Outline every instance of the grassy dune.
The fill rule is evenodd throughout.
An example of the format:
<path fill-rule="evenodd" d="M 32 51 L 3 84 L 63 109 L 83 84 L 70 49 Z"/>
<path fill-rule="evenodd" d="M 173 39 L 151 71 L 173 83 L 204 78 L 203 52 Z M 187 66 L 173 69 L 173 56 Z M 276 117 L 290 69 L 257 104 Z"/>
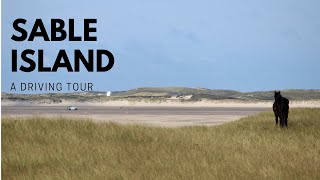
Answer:
<path fill-rule="evenodd" d="M 209 89 L 203 88 L 171 87 L 144 87 L 125 91 L 113 92 L 111 97 L 107 97 L 106 92 L 92 92 L 58 93 L 30 94 L 18 94 L 2 93 L 1 98 L 2 102 L 28 103 L 45 104 L 58 104 L 64 102 L 94 103 L 104 103 L 110 101 L 126 101 L 137 102 L 156 103 L 160 103 L 174 97 L 180 97 L 175 100 L 169 100 L 175 102 L 195 102 L 203 100 L 227 100 L 250 101 L 273 101 L 274 91 L 241 92 L 232 90 Z M 320 90 L 289 89 L 289 90 L 281 90 L 283 96 L 288 98 L 292 101 L 320 101 Z M 184 99 L 183 96 L 188 96 L 191 95 L 190 99 Z"/>
<path fill-rule="evenodd" d="M 210 127 L 160 128 L 130 125 L 121 125 L 106 123 L 95 123 L 87 121 L 60 119 L 51 119 L 35 118 L 27 120 L 11 119 L 2 119 L 2 179 L 9 179 L 142 179 L 280 179 L 320 179 L 320 109 L 291 109 L 288 129 L 282 129 L 275 126 L 273 115 L 269 112 L 245 118 L 238 121 L 218 126 Z"/>

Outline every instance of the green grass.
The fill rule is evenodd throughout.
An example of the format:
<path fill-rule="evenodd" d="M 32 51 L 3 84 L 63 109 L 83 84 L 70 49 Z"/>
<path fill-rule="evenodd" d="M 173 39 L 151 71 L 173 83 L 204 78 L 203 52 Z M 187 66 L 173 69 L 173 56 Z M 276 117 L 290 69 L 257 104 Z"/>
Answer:
<path fill-rule="evenodd" d="M 77 120 L 33 118 L 28 120 L 10 119 L 2 118 L 2 179 L 9 179 L 320 179 L 320 109 L 290 109 L 289 128 L 283 129 L 275 126 L 273 115 L 269 112 L 245 118 L 238 121 L 218 126 L 208 127 L 161 128 L 133 125 L 120 125 L 109 123 L 96 123 L 89 121 Z"/>

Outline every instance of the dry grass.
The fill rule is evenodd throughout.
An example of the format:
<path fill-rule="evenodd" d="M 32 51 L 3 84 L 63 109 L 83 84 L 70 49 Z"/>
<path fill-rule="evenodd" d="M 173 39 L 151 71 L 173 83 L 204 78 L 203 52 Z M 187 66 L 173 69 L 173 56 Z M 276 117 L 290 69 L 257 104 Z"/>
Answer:
<path fill-rule="evenodd" d="M 320 109 L 291 109 L 289 119 L 289 126 L 286 130 L 275 126 L 272 113 L 263 113 L 234 122 L 214 127 L 158 128 L 152 127 L 129 125 L 121 125 L 106 123 L 94 123 L 90 121 L 61 119 L 53 119 L 33 118 L 28 120 L 10 119 L 2 119 L 2 179 L 9 179 L 320 179 Z"/>

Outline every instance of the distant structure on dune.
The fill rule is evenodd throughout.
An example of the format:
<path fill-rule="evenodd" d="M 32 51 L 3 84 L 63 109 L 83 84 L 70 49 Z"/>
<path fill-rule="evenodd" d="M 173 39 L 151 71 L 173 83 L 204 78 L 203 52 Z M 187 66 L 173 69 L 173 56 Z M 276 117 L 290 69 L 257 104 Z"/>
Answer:
<path fill-rule="evenodd" d="M 111 91 L 108 91 L 106 94 L 108 97 L 111 96 Z"/>

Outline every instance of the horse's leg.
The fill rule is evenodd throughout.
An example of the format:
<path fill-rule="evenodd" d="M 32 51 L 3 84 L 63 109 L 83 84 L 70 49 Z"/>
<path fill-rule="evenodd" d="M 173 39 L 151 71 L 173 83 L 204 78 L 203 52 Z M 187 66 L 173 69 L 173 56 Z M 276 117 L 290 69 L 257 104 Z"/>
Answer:
<path fill-rule="evenodd" d="M 285 127 L 286 122 L 286 118 L 285 114 L 283 114 L 282 119 L 282 127 Z"/>
<path fill-rule="evenodd" d="M 285 119 L 285 126 L 287 127 L 288 114 L 286 114 Z"/>
<path fill-rule="evenodd" d="M 285 127 L 287 127 L 287 116 L 285 119 Z"/>
<path fill-rule="evenodd" d="M 280 115 L 279 119 L 280 117 L 280 127 L 282 127 L 282 119 Z"/>
<path fill-rule="evenodd" d="M 280 116 L 280 126 L 283 127 L 284 125 L 284 120 L 283 116 Z"/>
<path fill-rule="evenodd" d="M 278 123 L 278 116 L 275 116 L 276 126 Z"/>

